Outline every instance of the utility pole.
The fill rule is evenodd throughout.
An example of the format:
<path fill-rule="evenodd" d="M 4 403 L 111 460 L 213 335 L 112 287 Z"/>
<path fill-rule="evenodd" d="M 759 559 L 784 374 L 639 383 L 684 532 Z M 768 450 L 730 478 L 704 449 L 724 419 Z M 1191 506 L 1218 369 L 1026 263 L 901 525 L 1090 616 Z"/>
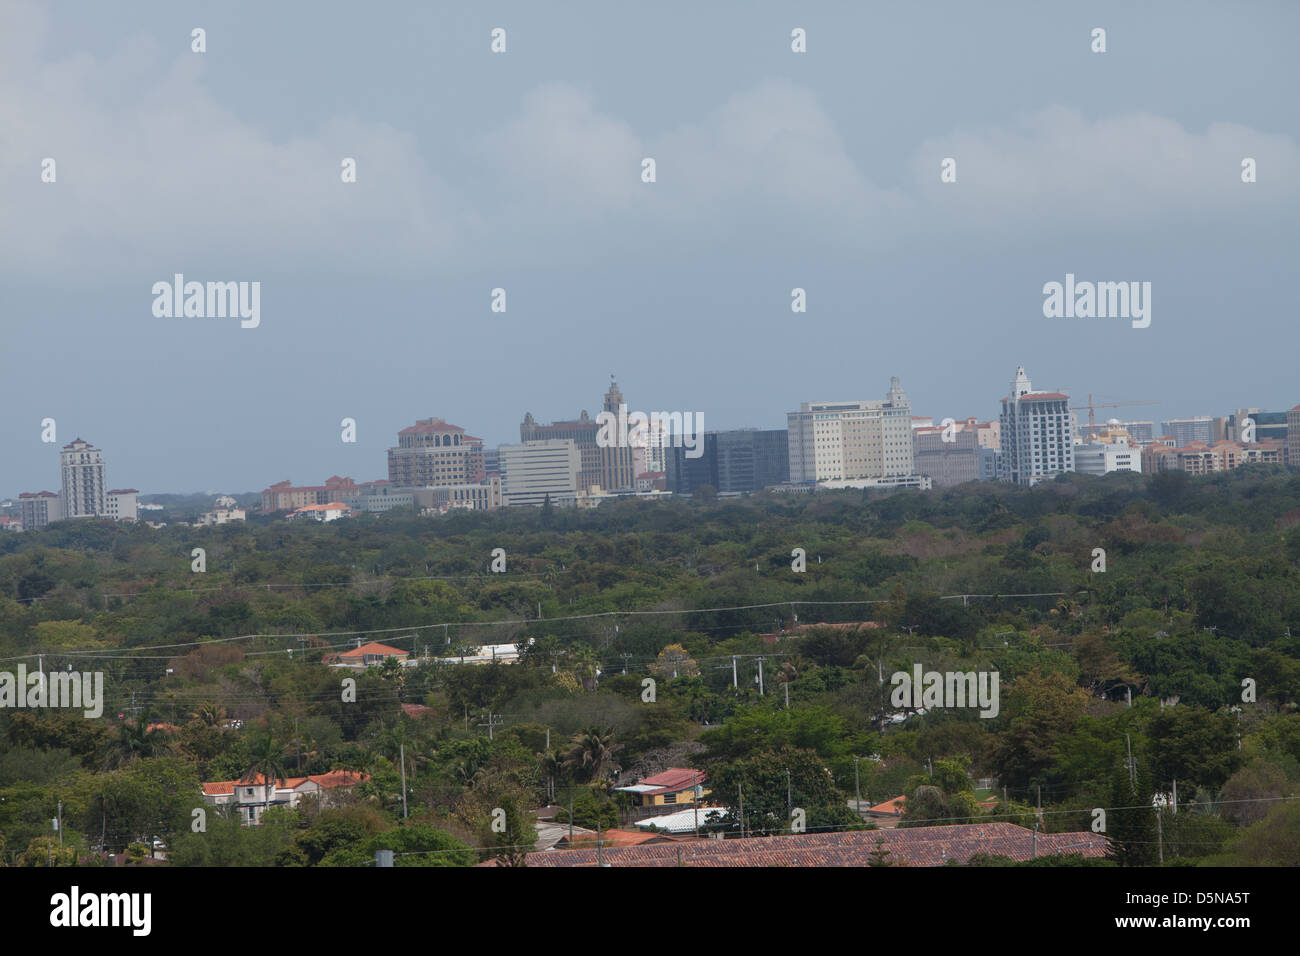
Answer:
<path fill-rule="evenodd" d="M 738 689 L 737 670 L 737 659 L 734 654 L 732 657 L 733 683 L 733 689 Z"/>
<path fill-rule="evenodd" d="M 574 830 L 573 811 L 574 805 L 573 788 L 571 784 L 570 789 L 569 820 L 569 844 L 572 848 L 574 835 L 573 830 Z"/>
<path fill-rule="evenodd" d="M 494 740 L 493 731 L 494 725 L 502 722 L 501 715 L 496 715 L 489 711 L 487 722 L 477 724 L 477 726 L 487 726 L 489 730 L 489 739 Z"/>
<path fill-rule="evenodd" d="M 745 831 L 743 807 L 743 785 L 738 783 L 739 812 L 740 814 L 740 831 L 742 839 L 745 835 Z"/>
<path fill-rule="evenodd" d="M 763 661 L 766 659 L 762 656 L 757 657 L 758 667 L 758 677 L 760 696 L 764 696 L 763 673 Z"/>
<path fill-rule="evenodd" d="M 855 755 L 854 760 L 855 784 L 855 809 L 859 816 L 861 816 L 861 799 L 859 775 L 859 757 Z"/>
<path fill-rule="evenodd" d="M 57 815 L 59 839 L 60 846 L 63 846 L 63 831 L 61 821 L 62 800 L 58 800 L 58 808 Z"/>
<path fill-rule="evenodd" d="M 698 783 L 698 772 L 693 772 L 692 802 L 694 813 L 694 822 L 695 838 L 699 838 L 698 803 L 700 797 Z"/>
<path fill-rule="evenodd" d="M 550 750 L 550 730 L 549 725 L 546 729 L 546 739 L 545 750 L 549 752 Z"/>
<path fill-rule="evenodd" d="M 404 742 L 399 744 L 399 759 L 401 763 L 402 798 L 403 810 L 403 817 L 405 820 L 408 816 L 407 805 L 407 791 L 404 752 Z"/>
<path fill-rule="evenodd" d="M 1173 778 L 1173 788 L 1172 797 L 1173 801 L 1172 806 L 1172 812 L 1176 816 L 1178 803 L 1177 798 L 1177 783 L 1176 778 Z"/>
<path fill-rule="evenodd" d="M 787 681 L 784 685 L 785 699 L 785 709 L 789 710 L 789 684 Z"/>
<path fill-rule="evenodd" d="M 1158 846 L 1158 859 L 1160 864 L 1164 863 L 1163 848 L 1163 837 L 1162 826 L 1163 808 L 1157 808 L 1157 824 Z"/>
<path fill-rule="evenodd" d="M 1133 762 L 1131 747 L 1131 741 L 1130 734 L 1125 733 L 1130 773 L 1131 786 L 1136 787 L 1135 774 L 1135 768 Z"/>
<path fill-rule="evenodd" d="M 790 769 L 786 768 L 787 784 L 787 816 L 789 817 L 792 812 L 792 800 L 791 777 Z"/>

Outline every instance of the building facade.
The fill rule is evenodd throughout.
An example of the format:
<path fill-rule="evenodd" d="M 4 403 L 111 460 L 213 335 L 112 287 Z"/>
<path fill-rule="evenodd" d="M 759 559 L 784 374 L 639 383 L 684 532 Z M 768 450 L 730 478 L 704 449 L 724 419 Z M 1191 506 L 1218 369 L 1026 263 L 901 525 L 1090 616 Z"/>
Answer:
<path fill-rule="evenodd" d="M 23 493 L 19 495 L 20 518 L 22 530 L 33 530 L 62 519 L 62 509 L 60 495 L 47 491 L 31 493 Z"/>
<path fill-rule="evenodd" d="M 383 481 L 357 483 L 349 477 L 332 476 L 321 486 L 293 486 L 288 479 L 275 484 L 262 492 L 262 511 L 266 513 L 295 510 L 310 505 L 331 503 L 347 496 L 364 494 L 390 483 Z"/>
<path fill-rule="evenodd" d="M 1278 440 L 1266 439 L 1261 442 L 1244 443 L 1220 441 L 1209 444 L 1197 442 L 1180 448 L 1157 445 L 1149 446 L 1142 451 L 1142 472 L 1149 473 L 1176 470 L 1192 475 L 1203 475 L 1230 470 L 1249 464 L 1285 464 L 1286 446 Z"/>
<path fill-rule="evenodd" d="M 794 483 L 865 478 L 903 477 L 914 474 L 913 443 L 910 405 L 897 377 L 893 377 L 885 400 L 835 403 L 806 402 L 787 416 L 789 480 Z"/>
<path fill-rule="evenodd" d="M 138 519 L 138 489 L 112 489 L 107 492 L 105 498 L 105 516 L 121 521 L 134 521 Z"/>
<path fill-rule="evenodd" d="M 665 488 L 675 494 L 690 495 L 701 486 L 710 485 L 720 494 L 739 494 L 757 492 L 769 486 L 785 483 L 789 479 L 788 432 L 784 429 L 739 429 L 708 432 L 703 435 L 702 454 L 692 459 L 684 446 L 665 448 L 666 463 Z"/>
<path fill-rule="evenodd" d="M 1210 444 L 1214 440 L 1213 427 L 1213 420 L 1208 416 L 1200 416 L 1189 419 L 1174 419 L 1161 421 L 1161 435 L 1170 437 L 1174 440 L 1175 446 L 1180 448 L 1192 443 Z"/>
<path fill-rule="evenodd" d="M 553 504 L 573 503 L 578 492 L 581 461 L 578 450 L 573 441 L 566 439 L 552 439 L 525 442 L 519 445 L 501 445 L 500 450 L 502 502 L 506 506 L 528 505 L 541 506 L 549 496 Z"/>
<path fill-rule="evenodd" d="M 972 481 L 980 480 L 980 451 L 992 452 L 992 449 L 982 448 L 979 443 L 979 432 L 975 429 L 960 430 L 952 433 L 950 441 L 944 441 L 945 428 L 941 426 L 914 428 L 915 451 L 914 456 L 916 473 L 929 477 L 935 488 L 949 487 Z"/>
<path fill-rule="evenodd" d="M 105 472 L 102 452 L 83 440 L 78 438 L 61 449 L 62 498 L 63 518 L 96 517 L 107 514 Z"/>
<path fill-rule="evenodd" d="M 1286 443 L 1286 456 L 1288 466 L 1293 469 L 1300 469 L 1300 404 L 1287 411 L 1288 429 Z"/>
<path fill-rule="evenodd" d="M 398 432 L 398 447 L 388 449 L 388 480 L 397 487 L 427 487 L 450 484 L 477 483 L 483 481 L 486 475 L 482 440 L 467 434 L 464 429 L 439 418 L 428 418 Z"/>
<path fill-rule="evenodd" d="M 1141 472 L 1141 456 L 1139 450 L 1122 441 L 1098 441 L 1074 446 L 1075 470 L 1080 473 L 1099 476 L 1117 471 Z"/>
<path fill-rule="evenodd" d="M 1034 391 L 1023 367 L 1018 367 L 1009 395 L 1001 400 L 1001 455 L 999 461 L 999 478 L 1004 481 L 1031 486 L 1054 475 L 1074 470 L 1073 452 L 1075 427 L 1073 414 L 1068 407 L 1069 396 L 1063 393 Z"/>

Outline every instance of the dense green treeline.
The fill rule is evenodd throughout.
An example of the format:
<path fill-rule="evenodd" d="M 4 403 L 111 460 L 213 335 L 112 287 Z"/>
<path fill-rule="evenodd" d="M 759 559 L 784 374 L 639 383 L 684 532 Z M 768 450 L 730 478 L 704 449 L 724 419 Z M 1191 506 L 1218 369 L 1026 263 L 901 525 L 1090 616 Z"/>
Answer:
<path fill-rule="evenodd" d="M 794 807 L 809 830 L 863 826 L 847 802 L 909 796 L 903 826 L 1002 818 L 1052 831 L 1089 829 L 1101 807 L 1120 863 L 1151 863 L 1152 801 L 1178 788 L 1179 814 L 1162 817 L 1165 858 L 1278 863 L 1295 841 L 1292 797 L 1300 777 L 1300 561 L 1300 477 L 1259 467 L 1194 481 L 1181 474 L 1071 476 L 1027 490 L 986 483 L 941 492 L 833 493 L 719 501 L 613 502 L 591 512 L 528 509 L 422 518 L 398 512 L 319 525 L 259 519 L 243 526 L 146 528 L 80 521 L 0 539 L 0 669 L 102 670 L 108 703 L 101 721 L 55 712 L 0 710 L 0 851 L 7 862 L 46 862 L 51 804 L 66 802 L 65 838 L 87 850 L 165 842 L 175 864 L 355 865 L 380 848 L 404 848 L 404 861 L 458 865 L 492 854 L 514 863 L 533 835 L 521 812 L 574 798 L 574 823 L 606 826 L 626 809 L 612 785 L 677 765 L 702 768 L 725 815 L 706 824 L 733 833 L 790 832 Z M 204 834 L 191 830 L 200 780 L 233 780 L 261 765 L 294 775 L 355 768 L 370 776 L 341 806 L 277 812 L 255 831 L 214 818 Z M 924 670 L 997 673 L 1001 696 L 995 717 L 970 709 L 914 712 L 891 701 L 891 674 Z M 375 668 L 357 676 L 355 701 L 342 699 L 339 672 L 321 663 L 359 638 L 412 651 L 420 666 Z M 447 662 L 483 643 L 519 643 L 519 664 L 473 666 Z M 506 551 L 505 573 L 489 571 L 495 547 Z M 806 552 L 806 572 L 792 571 L 793 549 Z M 193 549 L 204 549 L 205 572 L 192 571 Z"/>

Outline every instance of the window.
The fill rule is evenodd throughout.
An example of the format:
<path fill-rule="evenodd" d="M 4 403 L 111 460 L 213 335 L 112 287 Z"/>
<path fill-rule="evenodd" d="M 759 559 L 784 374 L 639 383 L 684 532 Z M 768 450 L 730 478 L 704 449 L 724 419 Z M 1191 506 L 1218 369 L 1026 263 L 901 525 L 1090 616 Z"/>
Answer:
<path fill-rule="evenodd" d="M 678 795 L 675 793 L 669 793 L 664 795 L 663 803 L 668 804 L 676 804 Z"/>

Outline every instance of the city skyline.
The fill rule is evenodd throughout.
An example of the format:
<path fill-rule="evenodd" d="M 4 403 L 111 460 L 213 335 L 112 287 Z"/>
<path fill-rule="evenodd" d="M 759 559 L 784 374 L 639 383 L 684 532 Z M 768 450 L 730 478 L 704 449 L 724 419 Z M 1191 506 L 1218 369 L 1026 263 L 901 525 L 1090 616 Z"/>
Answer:
<path fill-rule="evenodd" d="M 432 471 L 426 476 L 413 470 L 411 465 L 400 466 L 400 475 L 394 472 L 394 454 L 409 454 L 418 450 L 416 444 L 426 440 L 428 435 L 446 435 L 448 446 L 454 436 L 457 443 L 455 449 L 448 448 L 446 452 L 438 451 L 430 454 L 461 454 L 459 440 L 462 436 L 467 440 L 466 451 L 472 450 L 478 457 L 480 469 L 483 455 L 508 446 L 517 447 L 514 441 L 506 441 L 490 444 L 469 434 L 467 428 L 437 415 L 415 421 L 393 431 L 399 447 L 395 447 L 391 438 L 381 443 L 388 462 L 386 473 L 384 467 L 369 461 L 349 468 L 327 467 L 322 472 L 333 475 L 346 475 L 364 484 L 379 482 L 399 486 L 430 487 L 434 485 L 450 485 L 470 480 L 471 473 L 463 470 L 453 471 L 449 469 L 445 478 L 439 477 Z M 959 423 L 991 423 L 996 425 L 1001 417 L 1004 421 L 1002 444 L 1004 450 L 1009 439 L 1005 421 L 1007 399 L 1014 397 L 1017 392 L 1031 389 L 1030 396 L 1037 398 L 1053 390 L 1040 387 L 1035 389 L 1027 379 L 1024 367 L 1018 366 L 1011 386 L 1003 386 L 1009 393 L 998 400 L 1004 407 L 1000 417 L 995 410 L 986 415 L 910 414 L 913 443 L 913 455 L 919 460 L 918 432 L 942 431 L 938 424 L 945 418 L 952 418 Z M 1231 434 L 1231 423 L 1236 412 L 1244 410 L 1244 406 L 1238 406 L 1222 415 L 1198 415 L 1188 418 L 1159 415 L 1153 417 L 1158 424 L 1153 437 L 1175 437 L 1179 448 L 1188 441 L 1206 441 L 1193 433 L 1178 432 L 1160 427 L 1169 424 L 1185 425 L 1190 422 L 1207 426 L 1207 433 L 1212 432 L 1212 427 L 1216 420 L 1227 422 Z M 249 487 L 207 485 L 202 488 L 171 488 L 152 486 L 142 496 L 147 497 L 152 494 L 199 494 L 234 493 L 241 494 L 264 493 L 279 485 L 289 486 L 293 482 L 281 475 L 272 480 L 254 480 Z M 556 417 L 552 423 L 541 422 L 530 412 L 523 415 L 523 424 L 518 427 L 518 434 L 542 437 L 552 435 L 550 430 L 573 425 L 589 425 L 593 439 L 597 429 L 595 416 L 589 415 L 589 421 L 567 420 Z M 860 405 L 864 409 L 872 406 L 889 408 L 891 401 L 900 401 L 904 413 L 924 412 L 925 408 L 916 408 L 901 384 L 901 376 L 891 376 L 889 390 L 886 401 L 875 399 L 844 399 L 839 404 Z M 800 415 L 800 411 L 786 411 L 787 427 L 783 428 L 777 423 L 730 427 L 724 426 L 707 428 L 702 434 L 732 433 L 745 431 L 766 432 L 778 431 L 788 432 L 788 425 Z M 19 495 L 37 494 L 52 486 L 57 487 L 62 483 L 36 483 L 18 490 L 0 488 L 0 499 L 18 499 Z M 75 447 L 85 446 L 98 455 L 103 454 L 100 446 L 92 446 L 78 436 L 71 444 L 50 443 L 52 447 L 59 449 L 60 460 L 66 462 L 69 451 Z M 1078 411 L 1070 412 L 1074 442 L 1084 442 L 1089 438 L 1087 426 Z M 603 398 L 606 411 L 613 395 L 615 403 L 624 399 L 621 391 L 612 380 Z M 593 447 L 590 451 L 604 456 L 614 453 L 631 455 L 632 449 L 627 447 L 598 449 Z M 1287 406 L 1263 410 L 1271 415 L 1280 417 L 1285 423 L 1287 414 L 1300 406 Z M 1110 421 L 1118 421 L 1122 424 L 1129 424 L 1129 419 L 1102 415 L 1097 422 L 1099 432 Z M 587 487 L 584 481 L 599 484 L 607 491 L 620 489 L 601 484 L 598 471 L 593 471 L 594 481 L 587 479 L 575 481 L 579 488 Z M 301 464 L 291 465 L 290 474 L 319 474 L 319 470 L 311 472 Z M 799 406 L 806 415 L 808 409 L 831 403 L 800 401 Z M 900 473 L 921 474 L 922 470 L 910 464 Z M 850 477 L 876 475 L 877 471 L 861 470 Z M 1064 397 L 1073 404 L 1081 401 L 1078 396 L 1066 393 Z M 359 440 L 355 445 L 339 442 L 344 449 L 352 449 L 361 444 Z M 794 475 L 795 469 L 792 465 L 789 479 L 790 483 L 799 483 Z M 575 452 L 582 453 L 583 445 L 579 439 L 575 444 Z M 922 420 L 933 422 L 928 427 L 917 424 Z M 1144 425 L 1149 423 L 1136 417 L 1133 422 Z M 1069 408 L 1080 410 L 1087 406 L 1075 404 Z M 1135 439 L 1136 445 L 1148 444 L 1140 439 Z M 98 459 L 98 468 L 103 469 L 102 457 Z M 834 476 L 827 473 L 827 477 L 846 477 L 842 474 Z M 59 501 L 59 507 L 66 507 L 66 503 Z M 1291 444 L 1297 444 L 1297 439 L 1292 437 Z M 372 473 L 384 477 L 371 478 Z M 144 484 L 151 485 L 146 476 Z M 645 403 L 648 408 L 656 403 Z M 1008 466 L 1007 474 L 1014 470 Z M 1071 465 L 1067 470 L 1077 470 Z M 106 510 L 101 502 L 100 509 Z M 580 411 L 589 412 L 586 407 Z"/>

